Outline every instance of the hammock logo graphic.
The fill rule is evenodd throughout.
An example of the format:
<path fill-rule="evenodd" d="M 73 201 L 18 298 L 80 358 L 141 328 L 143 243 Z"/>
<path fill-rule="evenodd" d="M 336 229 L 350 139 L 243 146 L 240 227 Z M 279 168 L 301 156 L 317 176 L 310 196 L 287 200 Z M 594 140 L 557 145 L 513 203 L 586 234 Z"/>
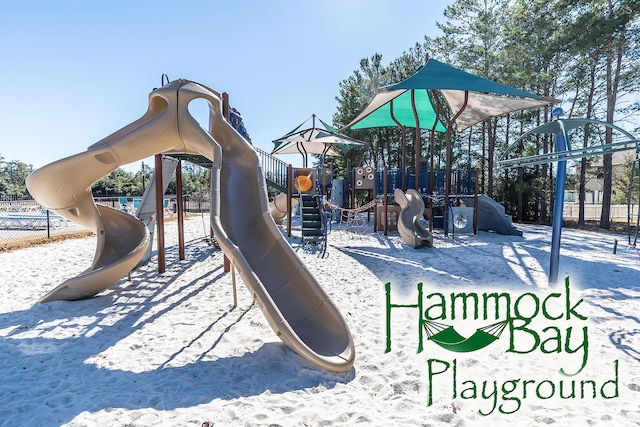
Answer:
<path fill-rule="evenodd" d="M 506 291 L 472 292 L 452 292 L 446 294 L 438 291 L 425 293 L 421 282 L 417 286 L 418 293 L 416 303 L 395 303 L 391 301 L 391 282 L 385 284 L 386 302 L 386 352 L 391 351 L 391 324 L 392 312 L 417 310 L 419 316 L 418 329 L 418 353 L 423 352 L 423 342 L 427 340 L 451 352 L 466 353 L 480 350 L 495 342 L 508 327 L 509 347 L 506 351 L 511 353 L 526 354 L 538 351 L 544 354 L 557 354 L 563 352 L 567 354 L 582 353 L 582 362 L 578 372 L 585 367 L 588 356 L 588 327 L 584 323 L 588 318 L 579 311 L 583 299 L 572 298 L 568 276 L 565 282 L 564 293 L 560 289 L 541 296 L 528 291 L 517 295 Z M 481 321 L 489 325 L 480 327 L 473 332 L 472 328 L 456 330 L 452 323 L 457 321 Z M 580 322 L 579 326 L 571 322 Z M 565 374 L 571 373 L 563 370 Z"/>
<path fill-rule="evenodd" d="M 495 321 L 499 319 L 497 311 L 493 323 L 477 329 L 474 333 L 467 337 L 459 333 L 453 326 L 435 321 L 435 317 L 429 317 L 424 310 L 423 299 L 422 283 L 418 283 L 418 304 L 396 304 L 391 302 L 391 283 L 386 283 L 385 287 L 386 293 L 386 319 L 387 333 L 386 352 L 391 351 L 391 309 L 417 309 L 420 314 L 418 333 L 418 353 L 423 352 L 423 339 L 426 334 L 428 340 L 449 351 L 460 353 L 473 352 L 484 348 L 496 341 L 510 323 L 510 315 L 506 313 L 507 320 Z M 462 319 L 467 319 L 465 314 Z M 475 312 L 477 317 L 477 306 Z M 454 315 L 450 320 L 454 320 Z M 466 311 L 466 303 L 464 305 Z"/>
<path fill-rule="evenodd" d="M 417 353 L 424 351 L 424 342 L 432 342 L 426 362 L 428 390 L 427 407 L 450 398 L 454 403 L 458 399 L 473 401 L 478 414 L 486 416 L 496 412 L 503 414 L 515 414 L 526 400 L 545 401 L 552 398 L 568 400 L 585 399 L 613 399 L 619 397 L 619 360 L 613 361 L 612 366 L 604 376 L 598 371 L 595 376 L 581 375 L 589 359 L 589 334 L 586 313 L 581 310 L 583 299 L 572 294 L 568 276 L 563 289 L 553 289 L 546 293 L 523 292 L 518 293 L 493 289 L 484 292 L 462 291 L 444 292 L 440 289 L 424 292 L 422 283 L 417 283 L 417 300 L 391 302 L 391 282 L 385 283 L 386 305 L 386 353 L 391 352 L 392 314 L 402 313 L 402 321 L 413 323 L 417 313 L 417 329 L 407 328 L 405 324 L 397 328 L 403 338 L 415 331 L 419 334 Z M 536 354 L 534 363 L 539 364 L 535 378 L 524 378 L 515 370 L 513 375 L 501 371 L 508 371 L 508 366 L 501 367 L 499 376 L 495 372 L 489 377 L 482 377 L 482 367 L 470 362 L 483 355 L 467 356 L 463 354 L 480 351 L 498 340 L 504 331 L 508 336 L 508 347 L 503 352 L 518 355 Z M 437 346 L 453 353 L 447 356 L 436 354 Z M 548 361 L 539 358 L 549 355 Z M 549 369 L 548 376 L 542 373 Z"/>
<path fill-rule="evenodd" d="M 447 350 L 454 352 L 471 352 L 479 350 L 486 347 L 498 339 L 508 324 L 508 321 L 501 321 L 478 329 L 470 336 L 466 338 L 457 332 L 453 326 L 427 320 L 423 320 L 423 326 L 429 340 Z"/>

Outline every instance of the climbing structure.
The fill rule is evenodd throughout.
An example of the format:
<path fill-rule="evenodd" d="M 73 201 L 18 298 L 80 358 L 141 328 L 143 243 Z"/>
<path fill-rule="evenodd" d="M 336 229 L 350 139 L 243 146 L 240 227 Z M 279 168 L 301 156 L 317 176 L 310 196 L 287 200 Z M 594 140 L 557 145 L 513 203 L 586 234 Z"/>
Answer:
<path fill-rule="evenodd" d="M 301 212 L 302 240 L 304 244 L 323 245 L 326 243 L 325 228 L 322 209 L 319 196 L 316 194 L 301 194 L 300 198 Z"/>

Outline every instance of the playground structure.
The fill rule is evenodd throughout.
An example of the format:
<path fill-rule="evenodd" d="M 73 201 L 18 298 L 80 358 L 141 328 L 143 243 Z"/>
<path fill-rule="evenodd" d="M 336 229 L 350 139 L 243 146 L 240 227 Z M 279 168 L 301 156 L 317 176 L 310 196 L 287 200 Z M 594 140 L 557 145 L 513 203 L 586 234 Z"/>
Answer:
<path fill-rule="evenodd" d="M 389 195 L 394 194 L 395 189 L 411 188 L 417 193 L 424 203 L 425 218 L 429 221 L 429 231 L 433 232 L 436 228 L 442 229 L 445 236 L 451 234 L 453 238 L 458 228 L 454 222 L 455 215 L 460 213 L 461 208 L 454 206 L 453 200 L 470 199 L 471 220 L 469 223 L 470 227 L 465 227 L 466 232 L 477 233 L 476 217 L 478 197 L 476 181 L 477 172 L 473 170 L 457 170 L 451 171 L 447 174 L 445 170 L 429 171 L 424 171 L 416 177 L 415 173 L 407 173 L 407 171 L 386 169 L 376 173 L 376 193 L 381 196 L 381 201 L 378 205 L 376 215 L 388 219 L 390 209 Z M 448 180 L 452 192 L 449 197 L 444 196 L 445 184 Z M 382 221 L 383 233 L 387 233 L 388 221 Z"/>
<path fill-rule="evenodd" d="M 476 223 L 475 224 L 478 230 L 487 231 L 495 231 L 500 234 L 522 236 L 522 232 L 513 226 L 512 217 L 506 214 L 504 206 L 486 195 L 477 195 L 476 207 L 473 211 Z M 463 197 L 459 198 L 468 206 L 472 205 L 475 201 L 472 197 Z M 456 208 L 452 208 L 454 214 L 454 221 Z"/>
<path fill-rule="evenodd" d="M 60 299 L 73 300 L 91 297 L 105 289 L 130 272 L 144 257 L 150 242 L 149 231 L 144 222 L 124 212 L 104 206 L 96 206 L 91 191 L 92 184 L 120 166 L 156 154 L 156 171 L 163 168 L 158 153 L 203 156 L 211 162 L 211 206 L 210 223 L 219 245 L 233 267 L 237 270 L 277 336 L 288 346 L 307 360 L 327 370 L 342 372 L 351 369 L 355 358 L 355 346 L 349 330 L 339 311 L 281 234 L 271 217 L 266 196 L 266 183 L 258 157 L 253 148 L 224 118 L 220 93 L 198 83 L 179 78 L 150 93 L 148 110 L 141 118 L 88 148 L 86 152 L 62 159 L 35 171 L 27 178 L 27 186 L 34 199 L 57 214 L 97 232 L 97 245 L 92 266 L 81 274 L 62 283 L 42 298 L 42 302 Z M 210 105 L 210 124 L 207 133 L 188 112 L 188 104 L 195 99 L 206 99 Z M 158 239 L 162 233 L 158 217 Z"/>
<path fill-rule="evenodd" d="M 638 232 L 638 219 L 636 214 L 635 236 L 632 244 L 632 191 L 640 153 L 640 141 L 627 131 L 611 123 L 590 119 L 562 119 L 562 109 L 556 107 L 552 114 L 554 120 L 527 132 L 514 141 L 502 155 L 498 162 L 500 166 L 507 168 L 533 165 L 545 163 L 557 162 L 557 166 L 552 224 L 552 236 L 549 275 L 549 285 L 556 285 L 558 278 L 559 254 L 560 250 L 566 176 L 566 166 L 567 160 L 583 158 L 589 156 L 608 154 L 620 151 L 635 150 L 636 156 L 633 166 L 628 195 L 628 233 L 629 245 L 636 247 Z M 572 147 L 568 131 L 586 126 L 587 125 L 598 125 L 620 132 L 625 138 L 606 144 L 596 144 L 585 147 Z M 556 146 L 555 152 L 518 158 L 508 158 L 513 149 L 521 144 L 524 139 L 533 134 L 546 134 L 555 134 Z M 638 188 L 640 191 L 640 174 L 638 180 Z M 640 210 L 640 200 L 638 206 Z"/>
<path fill-rule="evenodd" d="M 319 200 L 326 201 L 329 188 L 331 188 L 330 202 L 324 205 L 332 208 L 331 216 L 335 221 L 345 219 L 350 228 L 356 222 L 357 214 L 366 210 L 368 221 L 370 211 L 373 207 L 375 219 L 374 232 L 379 225 L 386 235 L 389 229 L 395 230 L 400 209 L 398 205 L 388 203 L 388 197 L 393 198 L 394 189 L 399 188 L 404 192 L 408 186 L 414 185 L 425 195 L 418 197 L 426 199 L 427 209 L 423 203 L 421 210 L 429 213 L 429 229 L 433 230 L 434 223 L 438 223 L 445 234 L 452 233 L 460 226 L 459 232 L 476 232 L 474 210 L 477 199 L 477 190 L 473 185 L 475 171 L 451 171 L 455 178 L 448 178 L 447 183 L 453 183 L 457 195 L 474 197 L 474 208 L 468 208 L 452 207 L 447 213 L 446 198 L 435 196 L 433 192 L 434 185 L 421 182 L 426 178 L 429 183 L 440 177 L 440 193 L 444 193 L 444 172 L 419 174 L 420 184 L 413 178 L 414 184 L 407 184 L 407 178 L 411 181 L 406 169 L 399 171 L 376 171 L 372 166 L 359 166 L 352 168 L 348 160 L 347 164 L 348 174 L 345 186 L 327 185 L 334 180 L 332 174 L 326 177 L 325 157 L 343 154 L 355 146 L 364 145 L 361 141 L 354 140 L 342 134 L 313 115 L 313 127 L 305 128 L 303 123 L 284 136 L 273 141 L 276 146 L 271 154 L 287 154 L 298 153 L 303 156 L 305 167 L 298 169 L 288 165 L 283 168 L 286 172 L 267 171 L 268 176 L 287 176 L 282 187 L 287 189 L 288 202 L 286 209 L 283 198 L 278 195 L 271 205 L 271 211 L 277 223 L 290 213 L 293 201 L 302 200 L 301 216 L 303 245 L 321 242 L 326 250 L 327 229 L 326 222 L 318 217 L 318 209 L 323 216 L 329 214 L 322 211 Z M 323 177 L 312 184 L 305 180 L 304 194 L 294 194 L 295 190 L 300 193 L 299 179 L 314 176 L 313 170 L 306 167 L 308 154 L 317 154 L 323 166 L 315 170 L 315 175 Z M 368 190 L 371 201 L 363 206 L 355 208 L 355 193 L 360 190 Z M 434 208 L 440 210 L 440 217 L 431 218 Z M 334 197 L 335 188 L 340 188 L 340 196 Z M 263 153 L 264 163 L 273 164 Z M 287 235 L 291 236 L 290 220 Z M 289 174 L 289 170 L 293 170 L 293 181 Z M 315 200 L 309 200 L 315 190 Z M 453 219 L 464 219 L 464 223 Z M 316 126 L 316 118 L 321 124 Z M 469 213 L 473 218 L 469 219 Z"/>
<path fill-rule="evenodd" d="M 383 232 L 387 234 L 389 207 L 388 198 L 395 188 L 402 189 L 413 188 L 423 194 L 426 200 L 430 231 L 439 219 L 443 228 L 445 236 L 450 232 L 455 233 L 456 229 L 477 231 L 478 200 L 477 189 L 456 192 L 453 178 L 456 171 L 451 171 L 451 136 L 454 131 L 460 131 L 491 117 L 495 117 L 514 111 L 524 110 L 552 104 L 559 101 L 514 88 L 477 76 L 425 56 L 425 65 L 410 77 L 398 83 L 382 87 L 367 107 L 357 117 L 336 132 L 366 128 L 385 127 L 398 127 L 402 136 L 400 183 L 388 185 L 390 176 L 385 168 L 383 175 L 377 182 L 382 185 L 382 190 L 376 189 L 375 197 L 382 195 L 381 206 L 375 205 L 376 210 L 381 207 Z M 510 234 L 520 234 L 500 210 L 485 199 L 480 202 L 484 205 L 483 212 L 492 219 L 482 223 L 488 227 L 493 227 Z M 436 171 L 434 165 L 435 132 L 445 132 L 445 165 L 442 190 L 435 190 Z M 423 176 L 421 169 L 422 148 L 421 129 L 431 129 L 431 138 L 429 150 L 429 184 L 424 188 L 419 182 Z M 414 180 L 410 183 L 410 172 L 406 165 L 407 151 L 406 137 L 408 128 L 414 128 L 416 137 L 414 143 L 415 155 Z M 474 196 L 473 211 L 462 211 L 461 206 L 454 206 L 452 200 L 458 201 L 463 197 Z M 306 157 L 308 150 L 297 147 L 298 151 Z M 441 209 L 441 217 L 436 219 L 435 208 Z M 352 196 L 358 185 L 348 186 Z M 354 203 L 350 203 L 348 208 L 349 214 L 353 213 Z M 367 180 L 352 178 L 353 183 L 363 182 Z M 288 148 L 293 149 L 293 141 L 288 141 Z M 285 138 L 273 142 L 285 143 Z M 296 144 L 308 142 L 297 139 Z M 347 164 L 347 169 L 351 175 L 351 166 Z M 474 221 L 468 221 L 471 213 Z"/>
<path fill-rule="evenodd" d="M 519 90 L 472 74 L 430 58 L 428 53 L 425 57 L 425 64 L 411 76 L 400 82 L 382 87 L 370 103 L 359 115 L 340 130 L 380 127 L 397 127 L 401 131 L 402 139 L 401 169 L 402 173 L 401 190 L 412 186 L 405 181 L 406 165 L 406 142 L 407 128 L 414 128 L 415 167 L 414 174 L 420 177 L 422 144 L 421 137 L 421 128 L 430 129 L 429 159 L 431 179 L 427 193 L 431 198 L 435 194 L 441 194 L 443 217 L 445 223 L 450 217 L 451 199 L 454 195 L 451 166 L 452 142 L 452 135 L 486 119 L 503 115 L 509 112 L 528 109 L 557 103 L 558 100 Z M 445 166 L 443 191 L 435 193 L 433 188 L 435 132 L 445 132 Z M 443 233 L 448 234 L 449 228 L 445 225 Z M 413 188 L 419 189 L 417 179 Z"/>
<path fill-rule="evenodd" d="M 284 178 L 282 186 L 291 188 L 278 196 L 271 203 L 271 212 L 276 222 L 282 221 L 300 197 L 297 193 L 297 175 L 316 177 L 308 193 L 315 193 L 317 198 L 330 200 L 324 204 L 325 209 L 330 209 L 330 215 L 333 221 L 346 224 L 346 229 L 354 231 L 363 228 L 363 220 L 358 218 L 358 214 L 367 213 L 365 223 L 370 221 L 370 212 L 374 215 L 374 232 L 383 231 L 385 235 L 390 231 L 398 231 L 398 219 L 402 208 L 394 196 L 397 188 L 405 194 L 402 183 L 409 187 L 417 186 L 419 191 L 411 189 L 417 194 L 424 218 L 428 221 L 430 234 L 436 229 L 442 229 L 444 234 L 454 237 L 456 233 L 477 233 L 477 230 L 497 232 L 501 234 L 521 236 L 522 232 L 513 226 L 511 216 L 507 215 L 503 206 L 489 197 L 477 194 L 476 170 L 451 170 L 450 184 L 452 191 L 449 200 L 449 208 L 444 215 L 444 195 L 445 171 L 422 171 L 416 184 L 415 174 L 404 173 L 400 170 L 377 170 L 369 166 L 351 167 L 348 160 L 347 165 L 349 172 L 346 179 L 332 179 L 331 173 L 327 176 L 327 167 L 318 167 L 313 174 L 309 168 L 294 168 L 290 165 L 284 165 L 285 171 L 292 170 L 292 178 Z M 370 201 L 360 206 L 356 206 L 356 192 L 367 192 Z M 289 195 L 291 201 L 290 208 L 286 207 L 285 193 Z M 288 236 L 291 236 L 291 221 L 288 221 Z M 434 194 L 428 191 L 434 188 Z M 314 211 L 319 207 L 314 204 Z M 299 210 L 301 218 L 304 214 Z M 331 187 L 326 184 L 332 182 Z"/>

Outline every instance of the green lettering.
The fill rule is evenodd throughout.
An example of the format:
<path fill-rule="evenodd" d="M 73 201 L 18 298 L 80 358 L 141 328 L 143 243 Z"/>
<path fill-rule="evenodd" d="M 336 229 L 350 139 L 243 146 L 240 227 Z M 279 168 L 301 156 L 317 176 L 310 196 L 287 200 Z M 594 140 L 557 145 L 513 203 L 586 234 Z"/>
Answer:
<path fill-rule="evenodd" d="M 425 311 L 425 318 L 428 320 L 438 320 L 438 319 L 442 320 L 446 319 L 446 304 L 444 295 L 440 293 L 433 293 L 426 296 L 428 300 L 434 297 L 439 297 L 440 299 L 439 303 L 433 304 L 428 307 Z M 440 309 L 438 316 L 431 315 L 430 312 L 434 307 Z"/>
<path fill-rule="evenodd" d="M 550 337 L 541 342 L 540 348 L 541 352 L 548 354 L 551 353 L 560 353 L 562 347 L 561 334 L 559 328 L 551 326 L 552 327 L 547 327 L 543 329 L 543 332 L 554 331 L 555 335 Z M 547 349 L 546 343 L 550 343 L 555 345 L 555 348 Z"/>
<path fill-rule="evenodd" d="M 587 320 L 587 317 L 580 314 L 574 310 L 584 301 L 581 298 L 575 305 L 571 306 L 570 289 L 570 283 L 568 275 L 565 280 L 565 288 L 566 296 L 565 294 L 566 308 L 566 320 L 570 320 L 572 314 L 579 319 L 583 320 Z"/>
<path fill-rule="evenodd" d="M 517 397 L 509 395 L 515 390 L 520 379 L 505 381 L 502 386 L 502 399 L 506 401 L 514 401 L 516 404 L 515 409 L 509 410 L 504 409 L 504 403 L 499 406 L 499 412 L 505 414 L 510 414 L 514 413 L 520 409 L 521 405 L 521 400 Z"/>
<path fill-rule="evenodd" d="M 524 354 L 532 352 L 537 348 L 540 343 L 540 338 L 538 334 L 534 331 L 525 327 L 530 323 L 530 319 L 513 319 L 509 322 L 510 338 L 510 348 L 507 350 L 510 352 Z M 516 331 L 519 331 L 529 335 L 533 338 L 533 345 L 529 349 L 517 350 L 515 346 L 515 335 Z M 523 325 L 518 327 L 515 326 L 515 320 L 519 320 L 523 321 Z M 519 344 L 523 340 L 519 339 Z"/>
<path fill-rule="evenodd" d="M 557 320 L 562 318 L 562 314 L 560 314 L 556 316 L 551 316 L 548 311 L 547 308 L 547 303 L 551 297 L 556 298 L 562 297 L 560 293 L 550 293 L 544 300 L 542 304 L 542 310 L 544 317 L 550 320 Z"/>
<path fill-rule="evenodd" d="M 560 369 L 560 372 L 565 375 L 571 376 L 576 375 L 582 371 L 585 367 L 587 363 L 589 350 L 588 337 L 588 329 L 586 326 L 582 328 L 582 332 L 583 331 L 581 344 L 574 349 L 570 348 L 569 344 L 570 344 L 573 327 L 567 327 L 567 334 L 565 342 L 565 352 L 570 354 L 578 352 L 581 348 L 583 351 L 582 360 L 580 369 L 576 372 L 572 374 L 568 374 L 564 369 Z"/>
<path fill-rule="evenodd" d="M 423 339 L 422 296 L 423 292 L 422 289 L 423 283 L 418 283 L 417 287 L 418 291 L 418 303 L 410 305 L 396 304 L 391 304 L 391 283 L 387 282 L 385 285 L 386 303 L 386 346 L 385 353 L 391 352 L 391 308 L 417 308 L 419 312 L 418 327 L 419 344 L 418 345 L 418 354 L 423 350 Z"/>
<path fill-rule="evenodd" d="M 618 360 L 614 360 L 614 367 L 615 375 L 614 379 L 605 382 L 601 387 L 600 391 L 600 395 L 605 399 L 610 399 L 619 397 L 618 384 Z M 614 388 L 613 393 L 614 394 L 608 395 L 605 392 L 605 387 L 608 384 L 612 384 Z"/>
<path fill-rule="evenodd" d="M 434 388 L 433 383 L 433 379 L 434 375 L 438 375 L 443 373 L 447 371 L 450 365 L 448 362 L 437 359 L 428 359 L 427 363 L 428 367 L 428 386 L 429 384 L 428 391 L 428 406 L 431 406 L 433 403 L 433 390 Z M 444 365 L 444 369 L 437 371 L 433 371 L 433 363 L 435 362 Z"/>

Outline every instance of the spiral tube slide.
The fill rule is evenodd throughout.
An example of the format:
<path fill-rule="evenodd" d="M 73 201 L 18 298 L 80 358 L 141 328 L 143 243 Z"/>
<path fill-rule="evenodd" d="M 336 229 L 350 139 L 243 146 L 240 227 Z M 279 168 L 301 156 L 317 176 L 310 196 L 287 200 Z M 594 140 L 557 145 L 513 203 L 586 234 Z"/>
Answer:
<path fill-rule="evenodd" d="M 149 242 L 148 231 L 138 220 L 116 210 L 96 206 L 91 193 L 91 185 L 120 166 L 160 153 L 173 154 L 177 153 L 202 155 L 212 161 L 211 182 L 211 225 L 222 250 L 235 266 L 275 332 L 286 345 L 306 359 L 327 370 L 341 372 L 350 370 L 355 360 L 355 346 L 350 332 L 340 312 L 279 231 L 269 211 L 265 181 L 257 154 L 252 147 L 222 116 L 221 97 L 219 93 L 198 83 L 181 79 L 169 83 L 149 94 L 149 108 L 141 118 L 88 148 L 86 152 L 57 161 L 34 172 L 27 178 L 27 185 L 35 200 L 55 212 L 96 232 L 98 239 L 93 265 L 84 273 L 63 283 L 43 297 L 41 301 L 88 298 L 107 288 L 133 268 L 142 257 Z M 203 130 L 188 110 L 189 102 L 201 97 L 210 103 L 210 131 Z"/>

